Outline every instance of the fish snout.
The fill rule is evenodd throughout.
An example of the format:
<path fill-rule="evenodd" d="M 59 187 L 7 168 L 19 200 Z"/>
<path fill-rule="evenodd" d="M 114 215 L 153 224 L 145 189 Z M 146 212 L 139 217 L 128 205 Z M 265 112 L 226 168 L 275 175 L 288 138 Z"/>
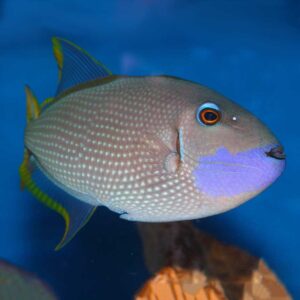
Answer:
<path fill-rule="evenodd" d="M 271 157 L 279 160 L 283 160 L 287 157 L 286 156 L 284 152 L 284 148 L 282 146 L 278 145 L 279 146 L 274 147 L 269 151 L 265 152 L 268 157 Z"/>

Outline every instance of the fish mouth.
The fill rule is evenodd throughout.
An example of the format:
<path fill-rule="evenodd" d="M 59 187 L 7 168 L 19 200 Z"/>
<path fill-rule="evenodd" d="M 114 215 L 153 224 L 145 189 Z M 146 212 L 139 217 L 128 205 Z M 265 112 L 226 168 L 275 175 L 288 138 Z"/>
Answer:
<path fill-rule="evenodd" d="M 284 148 L 281 146 L 279 145 L 272 148 L 272 149 L 264 153 L 269 157 L 270 157 L 274 158 L 278 160 L 285 160 L 286 158 L 286 154 L 284 152 Z"/>

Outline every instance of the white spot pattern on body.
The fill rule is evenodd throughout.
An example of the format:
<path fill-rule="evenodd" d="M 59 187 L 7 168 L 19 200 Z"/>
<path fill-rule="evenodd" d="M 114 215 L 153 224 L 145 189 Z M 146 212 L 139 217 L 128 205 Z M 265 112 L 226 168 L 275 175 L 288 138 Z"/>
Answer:
<path fill-rule="evenodd" d="M 56 180 L 72 190 L 90 195 L 90 202 L 96 205 L 103 204 L 114 210 L 119 212 L 123 211 L 128 213 L 130 218 L 147 221 L 155 221 L 171 219 L 176 215 L 179 220 L 181 215 L 192 217 L 200 212 L 201 204 L 199 197 L 199 192 L 195 189 L 190 169 L 182 166 L 178 172 L 166 172 L 163 163 L 166 149 L 158 147 L 155 140 L 159 134 L 169 144 L 168 128 L 174 121 L 184 102 L 180 97 L 181 89 L 177 82 L 165 79 L 121 78 L 109 83 L 85 89 L 72 93 L 61 99 L 42 114 L 39 119 L 31 123 L 26 132 L 26 145 L 35 155 L 45 170 Z M 175 92 L 170 93 L 170 83 Z"/>

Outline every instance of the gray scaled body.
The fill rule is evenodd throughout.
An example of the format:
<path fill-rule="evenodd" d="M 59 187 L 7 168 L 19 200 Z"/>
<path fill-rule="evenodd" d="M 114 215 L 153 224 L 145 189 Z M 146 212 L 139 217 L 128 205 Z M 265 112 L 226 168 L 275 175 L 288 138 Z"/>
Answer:
<path fill-rule="evenodd" d="M 103 205 L 119 213 L 126 219 L 151 222 L 171 221 L 193 219 L 219 213 L 234 207 L 258 194 L 273 182 L 280 174 L 284 167 L 284 155 L 280 144 L 267 127 L 251 114 L 236 104 L 217 93 L 196 83 L 169 76 L 139 77 L 112 76 L 104 68 L 76 46 L 64 40 L 56 40 L 56 55 L 61 72 L 61 80 L 58 93 L 53 102 L 28 124 L 25 134 L 25 146 L 40 167 L 51 180 L 63 189 L 92 207 Z M 87 70 L 90 66 L 100 68 L 91 72 L 91 77 Z M 64 64 L 67 68 L 68 76 L 64 76 Z"/>

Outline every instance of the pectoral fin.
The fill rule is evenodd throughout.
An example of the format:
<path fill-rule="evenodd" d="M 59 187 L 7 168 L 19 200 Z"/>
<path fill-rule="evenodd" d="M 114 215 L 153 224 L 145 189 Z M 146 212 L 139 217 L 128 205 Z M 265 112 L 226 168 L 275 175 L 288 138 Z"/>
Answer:
<path fill-rule="evenodd" d="M 154 134 L 149 134 L 145 136 L 144 141 L 147 146 L 147 151 L 157 160 L 157 164 L 163 167 L 166 172 L 170 173 L 174 173 L 178 171 L 184 159 L 184 155 L 183 134 L 181 128 L 176 129 L 170 128 L 169 130 L 164 132 Z"/>

